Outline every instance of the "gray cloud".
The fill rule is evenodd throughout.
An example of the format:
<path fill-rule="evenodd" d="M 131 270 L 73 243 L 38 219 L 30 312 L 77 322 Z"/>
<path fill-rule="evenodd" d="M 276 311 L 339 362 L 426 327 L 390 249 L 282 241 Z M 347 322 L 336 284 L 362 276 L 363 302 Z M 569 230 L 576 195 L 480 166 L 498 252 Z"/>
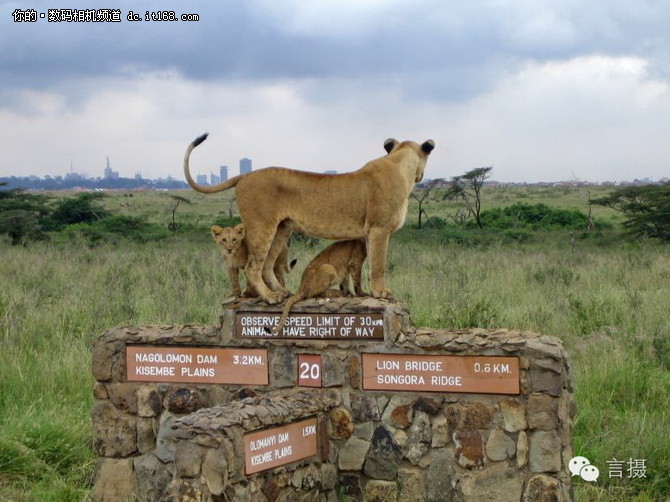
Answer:
<path fill-rule="evenodd" d="M 104 78 L 141 72 L 173 70 L 192 80 L 304 78 L 338 77 L 354 79 L 385 76 L 409 93 L 427 92 L 432 98 L 451 100 L 472 96 L 487 89 L 504 72 L 511 71 L 528 60 L 540 61 L 571 58 L 585 53 L 632 54 L 654 59 L 654 67 L 662 76 L 667 71 L 667 29 L 669 17 L 661 2 L 641 1 L 562 2 L 548 6 L 543 2 L 460 2 L 426 1 L 396 3 L 385 9 L 381 4 L 352 14 L 345 11 L 356 4 L 320 14 L 315 7 L 310 15 L 301 14 L 299 2 L 278 2 L 273 10 L 264 2 L 222 2 L 215 8 L 208 2 L 177 3 L 149 1 L 141 5 L 143 10 L 170 10 L 199 13 L 199 22 L 129 22 L 125 19 L 130 10 L 138 11 L 136 2 L 120 1 L 122 23 L 21 23 L 6 23 L 16 3 L 2 3 L 3 30 L 0 36 L 0 63 L 3 92 L 13 87 L 47 88 L 61 82 L 94 76 Z M 91 8 L 90 2 L 72 2 L 72 8 Z M 44 12 L 49 4 L 37 1 L 32 7 Z"/>

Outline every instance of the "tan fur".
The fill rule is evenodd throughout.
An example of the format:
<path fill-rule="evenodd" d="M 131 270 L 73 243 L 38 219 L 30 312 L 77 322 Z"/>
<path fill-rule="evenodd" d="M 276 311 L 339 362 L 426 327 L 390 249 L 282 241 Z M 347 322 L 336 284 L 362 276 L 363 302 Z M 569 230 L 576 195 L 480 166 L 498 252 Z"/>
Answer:
<path fill-rule="evenodd" d="M 190 175 L 189 160 L 192 150 L 205 139 L 204 134 L 188 146 L 183 162 L 185 177 L 192 188 L 203 193 L 214 193 L 236 187 L 236 197 L 242 220 L 246 226 L 246 241 L 249 252 L 249 259 L 245 269 L 248 279 L 264 300 L 272 305 L 285 298 L 286 290 L 278 282 L 271 268 L 293 229 L 308 235 L 335 240 L 365 239 L 370 262 L 372 294 L 376 297 L 391 298 L 393 294 L 386 288 L 384 280 L 386 258 L 390 234 L 402 226 L 405 220 L 409 195 L 415 183 L 422 180 L 427 158 L 435 145 L 430 139 L 422 144 L 408 141 L 387 140 L 384 145 L 388 155 L 371 161 L 356 172 L 333 175 L 319 174 L 274 167 L 266 168 L 232 178 L 214 186 L 199 186 Z"/>
<path fill-rule="evenodd" d="M 213 238 L 218 245 L 222 256 L 226 264 L 232 288 L 232 296 L 239 297 L 241 293 L 239 277 L 239 271 L 245 267 L 248 259 L 248 251 L 245 240 L 245 228 L 244 224 L 239 224 L 234 227 L 222 227 L 215 225 L 211 227 L 211 234 Z M 280 283 L 284 286 L 284 276 L 290 271 L 290 267 L 288 263 L 288 250 L 285 246 L 274 265 L 274 272 Z M 248 280 L 243 297 L 252 297 L 258 296 Z"/>
<path fill-rule="evenodd" d="M 343 293 L 359 296 L 364 296 L 361 285 L 362 266 L 366 258 L 366 250 L 364 240 L 349 240 L 334 243 L 327 247 L 312 260 L 303 273 L 298 291 L 287 300 L 277 326 L 272 330 L 273 334 L 281 333 L 289 313 L 295 303 L 308 298 L 312 298 L 326 294 L 330 296 L 341 296 L 341 292 L 328 289 L 338 285 Z M 350 288 L 353 281 L 354 290 Z"/>

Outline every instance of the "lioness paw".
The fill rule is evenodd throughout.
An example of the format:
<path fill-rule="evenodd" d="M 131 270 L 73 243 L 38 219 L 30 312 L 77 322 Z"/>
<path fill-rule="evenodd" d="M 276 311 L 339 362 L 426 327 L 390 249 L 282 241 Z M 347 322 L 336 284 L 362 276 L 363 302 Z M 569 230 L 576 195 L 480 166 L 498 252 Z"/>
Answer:
<path fill-rule="evenodd" d="M 372 293 L 373 297 L 378 298 L 391 300 L 395 299 L 393 294 L 390 290 L 385 288 L 379 291 L 373 291 Z"/>

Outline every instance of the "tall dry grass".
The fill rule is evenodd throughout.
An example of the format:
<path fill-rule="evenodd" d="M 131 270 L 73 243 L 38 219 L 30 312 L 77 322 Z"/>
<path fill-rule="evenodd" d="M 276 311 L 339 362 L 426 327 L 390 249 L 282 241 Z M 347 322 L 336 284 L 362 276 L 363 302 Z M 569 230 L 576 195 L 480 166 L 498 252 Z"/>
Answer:
<path fill-rule="evenodd" d="M 670 249 L 652 244 L 598 247 L 590 243 L 554 242 L 527 245 L 497 244 L 481 247 L 467 247 L 414 237 L 406 240 L 401 233 L 391 242 L 388 279 L 398 298 L 407 302 L 416 325 L 446 328 L 504 327 L 541 332 L 562 338 L 572 356 L 577 407 L 574 450 L 601 468 L 601 478 L 595 486 L 576 480 L 577 500 L 663 500 L 670 488 Z M 89 248 L 85 243 L 37 244 L 23 248 L 0 243 L 0 500 L 81 500 L 89 493 L 94 464 L 90 446 L 89 411 L 91 407 L 90 345 L 93 339 L 111 326 L 142 323 L 216 323 L 221 301 L 229 292 L 227 275 L 213 243 L 204 235 L 201 240 L 175 238 L 151 244 L 120 243 Z M 646 479 L 613 481 L 606 478 L 606 461 L 612 459 L 645 458 L 648 468 Z M 300 272 L 317 250 L 298 244 L 290 248 L 299 263 L 288 284 L 295 289 Z"/>

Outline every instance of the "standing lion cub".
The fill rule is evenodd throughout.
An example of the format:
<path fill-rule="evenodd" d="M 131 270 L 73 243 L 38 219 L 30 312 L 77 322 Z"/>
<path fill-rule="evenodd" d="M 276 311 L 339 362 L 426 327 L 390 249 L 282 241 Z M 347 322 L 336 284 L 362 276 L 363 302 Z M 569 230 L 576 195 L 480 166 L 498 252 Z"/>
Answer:
<path fill-rule="evenodd" d="M 232 287 L 232 296 L 253 297 L 258 295 L 250 283 L 247 279 L 246 287 L 243 295 L 241 295 L 241 289 L 239 279 L 239 271 L 245 267 L 248 259 L 248 251 L 245 239 L 245 228 L 244 224 L 239 224 L 233 227 L 222 227 L 215 225 L 211 227 L 211 234 L 215 241 L 218 245 L 222 256 L 226 264 Z M 295 259 L 289 267 L 288 260 L 288 250 L 285 246 L 274 264 L 274 273 L 282 285 L 284 285 L 284 275 L 289 272 L 295 261 Z"/>
<path fill-rule="evenodd" d="M 312 260 L 303 273 L 298 291 L 287 300 L 277 326 L 271 330 L 272 335 L 281 333 L 289 313 L 295 303 L 305 299 L 324 295 L 326 293 L 331 296 L 340 296 L 342 292 L 358 296 L 364 295 L 361 285 L 362 266 L 367 256 L 365 242 L 361 240 L 348 240 L 333 243 L 322 251 Z M 341 291 L 328 289 L 336 285 L 340 286 Z M 350 286 L 353 281 L 353 292 Z M 266 326 L 266 331 L 270 331 Z"/>

